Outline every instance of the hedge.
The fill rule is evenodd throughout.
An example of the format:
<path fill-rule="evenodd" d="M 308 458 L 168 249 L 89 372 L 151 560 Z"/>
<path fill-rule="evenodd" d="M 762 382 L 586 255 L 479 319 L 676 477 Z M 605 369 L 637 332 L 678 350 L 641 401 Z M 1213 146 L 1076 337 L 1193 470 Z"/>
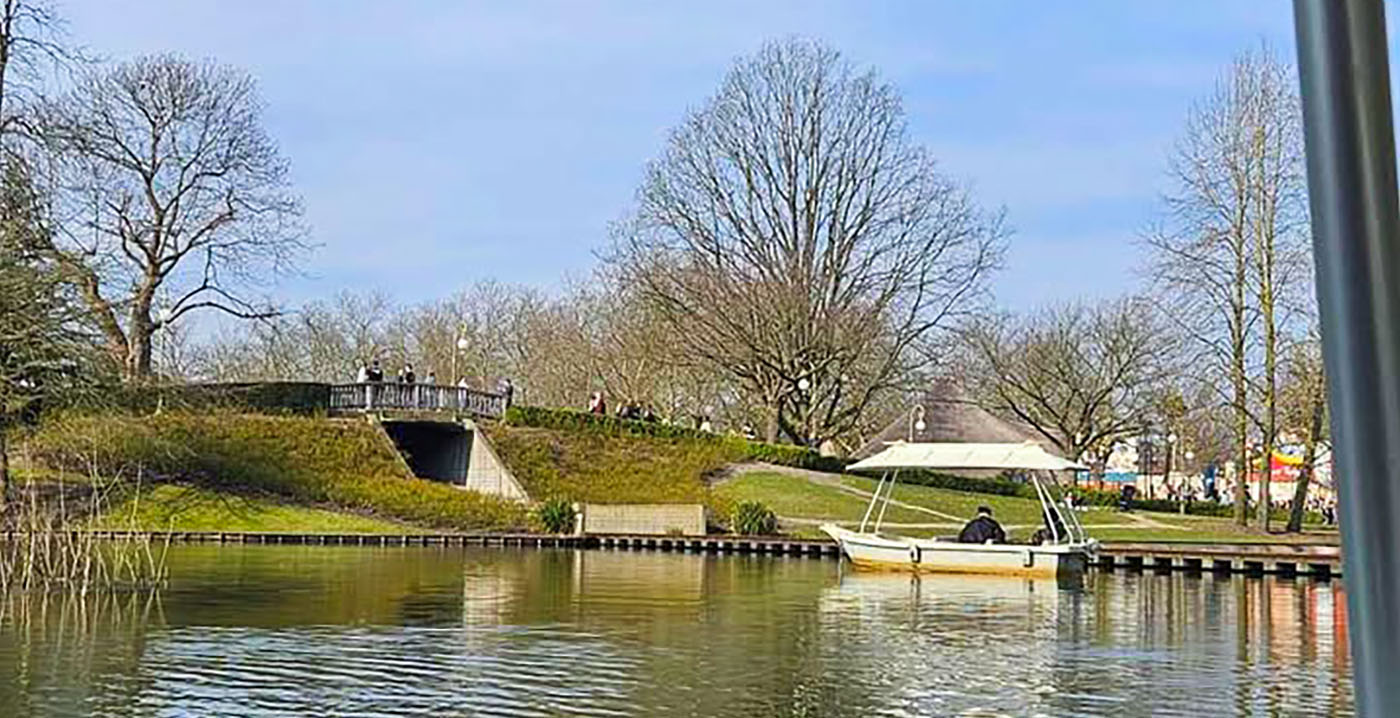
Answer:
<path fill-rule="evenodd" d="M 197 412 L 224 411 L 250 412 L 277 415 L 323 415 L 329 410 L 329 384 L 308 382 L 255 382 L 251 383 L 112 385 L 85 396 L 81 404 L 68 408 L 105 410 L 139 414 L 151 413 L 158 410 Z"/>

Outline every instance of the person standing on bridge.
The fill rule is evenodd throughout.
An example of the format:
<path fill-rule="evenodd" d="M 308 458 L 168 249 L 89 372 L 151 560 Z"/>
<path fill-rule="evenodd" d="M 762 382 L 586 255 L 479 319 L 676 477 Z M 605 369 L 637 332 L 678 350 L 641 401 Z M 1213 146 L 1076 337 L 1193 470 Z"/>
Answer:
<path fill-rule="evenodd" d="M 508 409 L 512 405 L 514 389 L 513 382 L 508 378 L 503 378 L 498 385 L 499 393 L 503 395 L 505 407 Z"/>
<path fill-rule="evenodd" d="M 417 378 L 411 363 L 405 362 L 404 366 L 400 374 L 400 382 L 404 384 L 415 384 Z"/>
<path fill-rule="evenodd" d="M 383 381 L 384 377 L 380 362 L 378 359 L 374 359 L 368 372 L 368 381 L 372 383 L 378 383 Z"/>
<path fill-rule="evenodd" d="M 356 382 L 361 384 L 368 383 L 369 379 L 369 367 L 367 362 L 362 361 L 358 370 L 356 378 Z"/>

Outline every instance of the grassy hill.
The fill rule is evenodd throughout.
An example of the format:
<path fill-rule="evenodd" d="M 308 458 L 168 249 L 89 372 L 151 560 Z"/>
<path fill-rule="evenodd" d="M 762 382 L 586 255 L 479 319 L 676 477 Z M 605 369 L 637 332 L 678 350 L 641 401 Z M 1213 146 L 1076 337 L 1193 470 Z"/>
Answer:
<path fill-rule="evenodd" d="M 41 461 L 41 477 L 64 471 L 70 481 L 99 475 L 102 487 L 115 487 L 97 524 L 156 529 L 385 532 L 431 528 L 453 530 L 516 530 L 528 527 L 527 506 L 413 477 L 383 432 L 363 420 L 245 414 L 168 412 L 158 415 L 68 415 L 49 421 L 28 443 L 27 452 Z M 773 509 L 786 533 L 811 537 L 822 522 L 859 523 L 876 485 L 871 478 L 841 474 L 844 463 L 801 448 L 771 445 L 665 425 L 591 416 L 580 412 L 515 407 L 503 421 L 482 423 L 499 456 L 533 498 L 606 503 L 702 503 L 720 525 L 738 501 L 759 501 Z M 1025 538 L 1040 525 L 1039 504 L 1005 482 L 944 478 L 942 485 L 897 484 L 885 521 L 887 530 L 915 535 L 951 535 L 983 504 L 989 505 L 1013 537 Z M 1236 527 L 1228 519 L 1097 507 L 1080 514 L 1091 534 L 1101 540 L 1336 541 L 1335 531 L 1283 538 Z"/>
<path fill-rule="evenodd" d="M 305 520 L 307 530 L 330 530 L 349 521 L 331 521 L 323 512 L 276 518 L 273 507 L 306 507 L 381 520 L 374 530 L 387 530 L 386 522 L 455 530 L 516 530 L 526 525 L 526 509 L 515 503 L 412 477 L 385 435 L 365 421 L 226 413 L 204 414 L 166 413 L 154 416 L 104 415 L 70 415 L 48 421 L 28 443 L 28 451 L 49 469 L 83 477 L 99 476 L 104 489 L 116 491 L 109 502 L 117 517 L 133 513 L 123 510 L 139 499 L 134 487 L 157 485 L 180 486 L 245 499 L 244 514 L 263 516 L 249 524 L 224 510 L 223 521 L 236 525 L 292 525 Z M 180 502 L 156 509 L 151 502 L 177 498 L 171 493 L 150 494 L 146 509 L 133 512 L 141 526 L 151 528 L 213 528 L 217 523 L 209 514 L 210 501 L 183 502 L 189 512 L 179 512 Z"/>
<path fill-rule="evenodd" d="M 533 498 L 606 503 L 702 503 L 718 518 L 727 515 L 730 504 L 726 495 L 714 493 L 710 485 L 735 463 L 760 460 L 793 467 L 838 470 L 845 464 L 804 448 L 749 441 L 739 436 L 717 434 L 668 425 L 596 416 L 576 411 L 513 406 L 504 421 L 484 423 L 482 427 L 500 457 Z"/>

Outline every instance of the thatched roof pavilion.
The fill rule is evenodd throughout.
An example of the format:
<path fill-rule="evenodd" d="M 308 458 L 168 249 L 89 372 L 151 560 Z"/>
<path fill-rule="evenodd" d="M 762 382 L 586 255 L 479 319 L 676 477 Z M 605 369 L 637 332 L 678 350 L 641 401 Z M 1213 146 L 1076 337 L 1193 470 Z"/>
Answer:
<path fill-rule="evenodd" d="M 899 441 L 932 442 L 964 442 L 987 443 L 1032 441 L 1058 457 L 1059 452 L 1052 443 L 1034 429 L 1024 424 L 1003 419 L 986 410 L 970 397 L 953 380 L 939 380 L 906 407 L 882 430 L 863 445 L 851 457 L 855 459 L 864 459 L 884 449 L 889 442 Z M 924 431 L 918 431 L 914 425 L 919 406 L 923 406 Z"/>

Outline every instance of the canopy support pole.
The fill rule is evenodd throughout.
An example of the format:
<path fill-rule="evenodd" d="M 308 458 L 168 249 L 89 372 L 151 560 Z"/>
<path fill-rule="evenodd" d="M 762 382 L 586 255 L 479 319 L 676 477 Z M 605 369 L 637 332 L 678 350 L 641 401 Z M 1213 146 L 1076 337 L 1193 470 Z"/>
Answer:
<path fill-rule="evenodd" d="M 875 524 L 874 532 L 878 533 L 882 525 L 884 516 L 889 505 L 895 483 L 897 479 L 898 472 L 897 468 L 891 475 L 888 489 L 886 490 L 885 499 Z"/>
<path fill-rule="evenodd" d="M 880 480 L 878 483 L 865 513 L 861 521 L 859 532 L 864 533 L 875 506 L 879 499 L 880 493 L 890 472 L 886 471 L 881 474 Z"/>

